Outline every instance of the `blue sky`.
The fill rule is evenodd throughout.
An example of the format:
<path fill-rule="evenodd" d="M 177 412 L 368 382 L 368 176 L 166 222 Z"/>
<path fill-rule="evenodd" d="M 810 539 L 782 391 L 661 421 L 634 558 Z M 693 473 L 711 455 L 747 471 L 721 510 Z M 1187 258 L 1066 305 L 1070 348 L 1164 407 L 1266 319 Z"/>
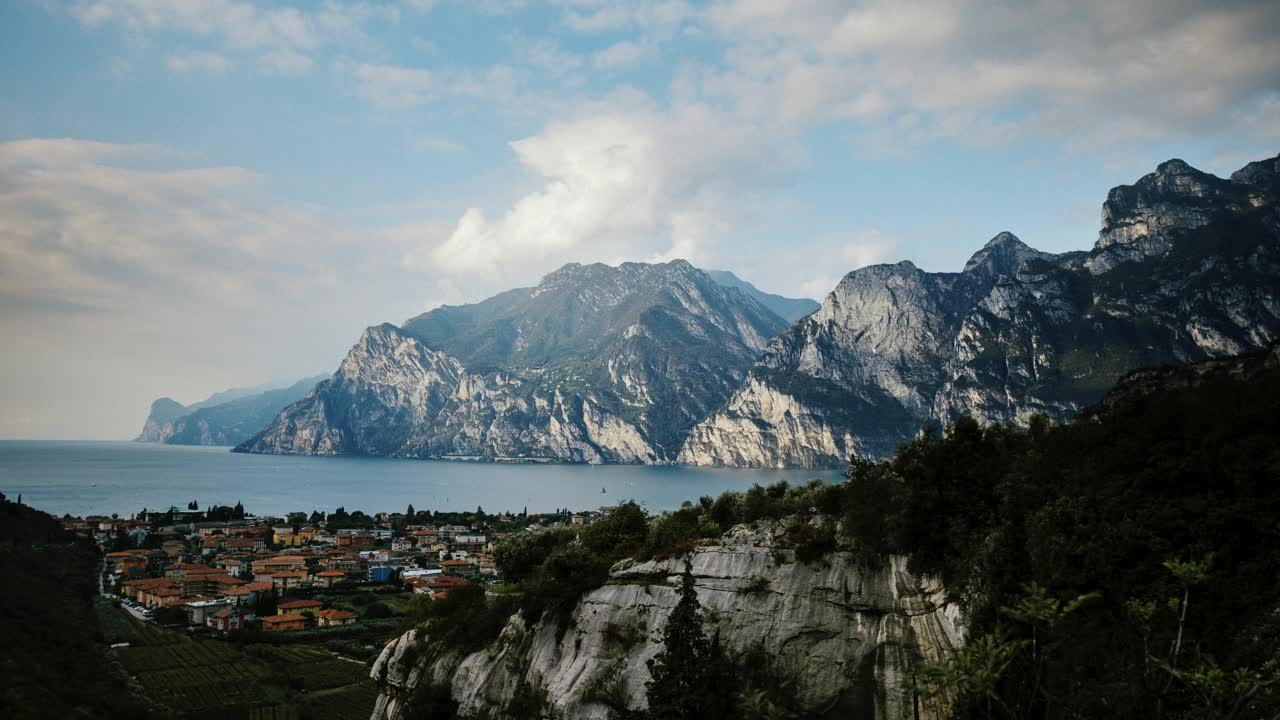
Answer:
<path fill-rule="evenodd" d="M 909 259 L 930 270 L 954 270 L 991 236 L 1008 229 L 1042 250 L 1087 249 L 1097 234 L 1099 207 L 1109 187 L 1134 180 L 1172 156 L 1221 175 L 1280 150 L 1280 11 L 1274 3 L 1146 0 L 1024 3 L 660 0 L 274 2 L 261 0 L 17 0 L 0 6 L 0 327 L 19 350 L 4 357 L 0 437 L 124 438 L 136 431 L 152 398 L 166 394 L 188 403 L 228 386 L 287 380 L 333 368 L 364 325 L 407 318 L 437 304 L 474 301 L 536 279 L 565 262 L 688 259 L 704 267 L 730 269 L 767 291 L 821 298 L 845 272 L 864 264 Z"/>

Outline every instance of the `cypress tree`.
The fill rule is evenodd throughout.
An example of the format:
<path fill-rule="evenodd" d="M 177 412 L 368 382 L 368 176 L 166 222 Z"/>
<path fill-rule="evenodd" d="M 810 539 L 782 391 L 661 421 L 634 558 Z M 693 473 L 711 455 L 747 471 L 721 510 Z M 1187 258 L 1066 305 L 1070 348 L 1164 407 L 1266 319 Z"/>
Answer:
<path fill-rule="evenodd" d="M 650 716 L 656 720 L 709 720 L 725 716 L 726 708 L 722 699 L 724 689 L 714 687 L 722 658 L 714 657 L 713 648 L 702 627 L 701 608 L 695 588 L 690 560 L 687 556 L 678 593 L 680 599 L 670 615 L 663 633 L 664 649 L 647 663 L 652 677 L 646 685 Z"/>

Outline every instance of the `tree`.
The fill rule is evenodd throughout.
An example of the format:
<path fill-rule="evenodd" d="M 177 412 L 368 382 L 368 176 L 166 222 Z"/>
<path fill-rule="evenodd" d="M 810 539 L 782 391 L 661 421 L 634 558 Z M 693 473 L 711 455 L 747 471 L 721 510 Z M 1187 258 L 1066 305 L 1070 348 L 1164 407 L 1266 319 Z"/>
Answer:
<path fill-rule="evenodd" d="M 505 581 L 514 583 L 526 581 L 539 569 L 550 554 L 558 547 L 571 541 L 573 534 L 556 529 L 537 532 L 520 532 L 509 535 L 500 541 L 494 553 L 494 560 Z"/>
<path fill-rule="evenodd" d="M 409 503 L 406 510 L 405 514 L 407 521 L 412 522 L 416 514 L 415 508 L 412 503 Z"/>
<path fill-rule="evenodd" d="M 648 519 L 642 509 L 632 501 L 620 506 L 607 516 L 589 525 L 582 531 L 581 540 L 586 547 L 602 556 L 621 557 L 638 551 L 644 544 L 649 532 Z"/>
<path fill-rule="evenodd" d="M 690 557 L 686 556 L 679 591 L 679 601 L 669 616 L 663 632 L 663 650 L 648 662 L 651 678 L 646 685 L 650 715 L 657 720 L 712 720 L 728 717 L 733 709 L 728 694 L 734 690 L 733 683 L 725 682 L 725 659 L 719 651 L 718 639 L 713 645 L 702 628 L 701 610 L 692 573 Z"/>

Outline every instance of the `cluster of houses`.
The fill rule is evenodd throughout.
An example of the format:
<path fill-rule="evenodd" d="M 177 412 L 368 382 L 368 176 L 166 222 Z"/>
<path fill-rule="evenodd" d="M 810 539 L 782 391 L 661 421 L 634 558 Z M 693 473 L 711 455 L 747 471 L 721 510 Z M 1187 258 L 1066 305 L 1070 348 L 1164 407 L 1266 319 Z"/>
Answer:
<path fill-rule="evenodd" d="M 206 626 L 223 633 L 254 627 L 270 632 L 335 627 L 357 623 L 357 613 L 323 607 L 319 601 L 293 597 L 345 586 L 400 583 L 405 590 L 439 599 L 462 582 L 496 579 L 497 571 L 491 554 L 501 534 L 462 525 L 410 525 L 392 530 L 388 527 L 333 529 L 310 525 L 298 527 L 254 519 L 205 522 L 192 513 L 188 522 L 179 515 L 172 524 L 153 526 L 140 516 L 128 520 L 100 517 L 68 520 L 69 526 L 118 547 L 123 539 L 140 546 L 106 553 L 110 577 L 121 598 L 140 609 L 181 608 L 189 625 Z M 256 616 L 266 597 L 277 600 L 275 614 L 267 617 Z"/>
<path fill-rule="evenodd" d="M 440 600 L 461 583 L 499 581 L 492 551 L 503 535 L 487 526 L 410 524 L 381 512 L 374 527 L 330 528 L 327 523 L 283 524 L 276 520 L 253 518 L 210 521 L 203 512 L 171 510 L 163 514 L 142 512 L 130 519 L 100 516 L 63 519 L 66 527 L 98 541 L 107 550 L 109 581 L 124 601 L 147 615 L 161 608 L 181 608 L 189 624 L 225 633 L 255 627 L 269 632 L 344 626 L 359 622 L 355 612 L 325 607 L 308 595 L 347 587 L 398 584 L 405 590 Z M 535 530 L 549 525 L 586 525 L 614 508 L 601 508 L 597 511 L 547 518 L 503 515 L 495 518 L 501 526 Z M 273 607 L 275 612 L 267 616 L 261 609 Z"/>

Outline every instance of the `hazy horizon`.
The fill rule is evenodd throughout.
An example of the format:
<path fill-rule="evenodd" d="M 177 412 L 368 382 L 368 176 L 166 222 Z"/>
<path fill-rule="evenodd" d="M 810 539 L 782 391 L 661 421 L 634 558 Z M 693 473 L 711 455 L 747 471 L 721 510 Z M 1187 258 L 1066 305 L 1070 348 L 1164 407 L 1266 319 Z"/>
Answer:
<path fill-rule="evenodd" d="M 0 317 L 12 350 L 4 354 L 0 438 L 129 439 L 138 433 L 152 399 L 167 395 L 187 404 L 229 387 L 284 383 L 332 370 L 365 327 L 526 285 L 566 262 L 654 261 L 682 257 L 705 269 L 727 269 L 766 292 L 821 300 L 844 273 L 866 264 L 907 259 L 928 270 L 955 270 L 992 236 L 1007 229 L 1037 249 L 1060 252 L 1091 247 L 1105 193 L 1176 157 L 1221 176 L 1280 150 L 1280 5 L 1268 2 L 1096 2 L 1002 6 L 984 2 L 619 2 L 615 0 L 408 0 L 351 4 L 162 0 L 24 0 L 1 7 L 0 194 Z"/>

